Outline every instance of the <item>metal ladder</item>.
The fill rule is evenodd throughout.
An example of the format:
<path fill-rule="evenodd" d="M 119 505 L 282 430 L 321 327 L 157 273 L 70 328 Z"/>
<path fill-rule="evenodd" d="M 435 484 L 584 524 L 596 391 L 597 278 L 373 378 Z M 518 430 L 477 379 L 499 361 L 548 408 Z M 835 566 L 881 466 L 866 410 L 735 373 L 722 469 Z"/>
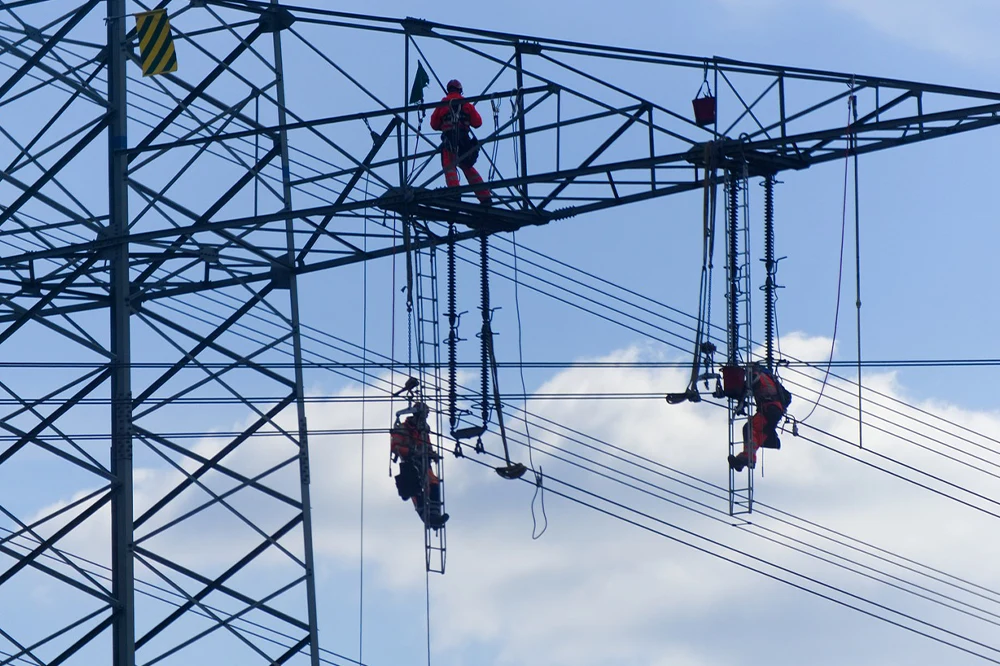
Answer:
<path fill-rule="evenodd" d="M 442 442 L 444 401 L 442 392 L 439 311 L 436 250 L 434 245 L 413 251 L 413 294 L 415 321 L 415 344 L 417 360 L 417 369 L 423 398 L 432 411 L 430 441 L 436 455 L 429 461 L 440 483 L 440 502 L 438 508 L 442 514 L 445 510 L 444 453 Z M 429 572 L 444 573 L 446 556 L 446 527 L 435 528 L 425 526 L 425 553 L 426 567 Z M 431 236 L 421 225 L 413 225 L 413 243 L 418 248 Z M 425 499 L 430 505 L 430 497 Z"/>
<path fill-rule="evenodd" d="M 730 398 L 728 402 L 729 442 L 729 453 L 734 456 L 743 450 L 743 427 L 748 425 L 754 408 L 749 381 L 749 367 L 752 360 L 751 313 L 751 270 L 748 178 L 745 164 L 740 171 L 727 171 L 726 186 L 727 296 L 727 341 L 728 365 L 744 367 L 747 380 L 742 399 Z M 753 513 L 753 469 L 748 465 L 745 471 L 738 473 L 729 468 L 729 512 L 732 516 Z"/>

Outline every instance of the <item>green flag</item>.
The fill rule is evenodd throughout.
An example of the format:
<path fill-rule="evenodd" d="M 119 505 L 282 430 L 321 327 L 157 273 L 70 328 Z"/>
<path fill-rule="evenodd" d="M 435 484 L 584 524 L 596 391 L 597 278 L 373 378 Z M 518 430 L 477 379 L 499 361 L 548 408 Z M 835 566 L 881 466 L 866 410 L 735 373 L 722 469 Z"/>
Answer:
<path fill-rule="evenodd" d="M 423 102 L 424 97 L 423 92 L 426 87 L 429 83 L 429 77 L 423 67 L 419 59 L 416 73 L 411 90 L 409 98 L 409 104 L 415 104 L 419 102 Z"/>

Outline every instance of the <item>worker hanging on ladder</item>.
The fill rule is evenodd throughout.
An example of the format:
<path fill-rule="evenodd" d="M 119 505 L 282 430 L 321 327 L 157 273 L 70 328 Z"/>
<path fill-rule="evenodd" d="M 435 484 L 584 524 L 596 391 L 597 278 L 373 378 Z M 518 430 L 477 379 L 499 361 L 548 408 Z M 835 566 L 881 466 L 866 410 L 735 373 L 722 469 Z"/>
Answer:
<path fill-rule="evenodd" d="M 433 464 L 439 457 L 432 447 L 428 422 L 429 408 L 424 402 L 418 402 L 396 413 L 396 423 L 392 429 L 390 445 L 393 461 L 399 463 L 399 473 L 395 477 L 397 490 L 402 500 L 411 500 L 417 513 L 428 527 L 439 528 L 447 522 L 449 515 L 442 510 L 440 481 L 434 471 Z M 408 414 L 401 423 L 399 417 Z"/>
<path fill-rule="evenodd" d="M 780 449 L 780 441 L 777 435 L 776 428 L 793 398 L 774 374 L 759 361 L 752 364 L 750 371 L 750 387 L 756 406 L 756 411 L 748 423 L 744 425 L 743 432 L 744 450 L 737 455 L 728 455 L 729 466 L 739 473 L 748 465 L 753 468 L 756 462 L 756 452 L 759 447 Z"/>
<path fill-rule="evenodd" d="M 456 167 L 461 167 L 470 185 L 478 185 L 483 183 L 483 179 L 474 166 L 479 154 L 479 143 L 475 136 L 471 134 L 470 128 L 479 128 L 482 124 L 482 118 L 471 102 L 464 102 L 462 84 L 454 79 L 447 83 L 447 94 L 442 100 L 442 104 L 435 109 L 430 120 L 431 129 L 442 132 L 441 155 L 442 166 L 448 187 L 458 187 L 460 182 Z M 486 188 L 476 189 L 476 196 L 483 205 L 491 205 L 492 201 L 491 192 Z"/>

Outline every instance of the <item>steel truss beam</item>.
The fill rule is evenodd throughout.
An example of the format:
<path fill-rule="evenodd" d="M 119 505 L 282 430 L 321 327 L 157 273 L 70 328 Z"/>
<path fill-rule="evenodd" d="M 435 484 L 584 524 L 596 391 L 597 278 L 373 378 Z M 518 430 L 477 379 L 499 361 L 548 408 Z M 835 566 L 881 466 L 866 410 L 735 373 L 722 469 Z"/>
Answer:
<path fill-rule="evenodd" d="M 0 416 L 0 428 L 14 438 L 0 453 L 0 484 L 10 488 L 42 459 L 47 473 L 30 497 L 0 500 L 0 604 L 23 603 L 22 590 L 43 581 L 59 586 L 61 607 L 44 627 L 14 620 L 0 629 L 0 652 L 34 664 L 183 664 L 221 659 L 243 663 L 319 663 L 303 368 L 313 353 L 303 346 L 300 277 L 406 251 L 397 220 L 421 225 L 414 251 L 447 242 L 442 224 L 457 224 L 456 243 L 702 188 L 706 171 L 766 176 L 860 155 L 1000 124 L 1000 93 L 874 77 L 595 45 L 324 9 L 239 0 L 160 1 L 170 13 L 175 37 L 186 48 L 177 73 L 150 80 L 139 76 L 136 36 L 121 0 L 88 0 L 54 16 L 51 2 L 5 2 L 3 10 L 29 29 L 0 37 L 0 61 L 12 73 L 0 86 L 0 149 L 13 156 L 0 170 L 0 360 L 10 361 L 0 388 L 13 399 Z M 430 87 L 423 103 L 407 104 L 415 62 L 392 81 L 366 80 L 352 57 L 359 39 L 374 53 L 409 53 L 440 83 L 439 69 L 458 57 L 481 68 L 480 88 L 468 90 L 484 116 L 479 163 L 496 200 L 488 210 L 473 202 L 471 186 L 443 189 L 436 138 L 423 121 L 439 94 Z M 701 127 L 689 116 L 690 94 L 710 76 L 718 103 L 717 122 Z M 642 69 L 645 88 L 619 88 L 592 71 Z M 224 420 L 235 435 L 192 441 L 176 434 L 173 423 L 210 433 Z M 310 94 L 318 79 L 337 94 L 320 104 Z M 220 407 L 197 404 L 214 390 L 232 399 Z M 156 582 L 161 601 L 145 596 L 138 580 Z M 267 639 L 248 629 L 251 622 L 267 628 Z M 100 439 L 74 437 L 97 430 Z"/>

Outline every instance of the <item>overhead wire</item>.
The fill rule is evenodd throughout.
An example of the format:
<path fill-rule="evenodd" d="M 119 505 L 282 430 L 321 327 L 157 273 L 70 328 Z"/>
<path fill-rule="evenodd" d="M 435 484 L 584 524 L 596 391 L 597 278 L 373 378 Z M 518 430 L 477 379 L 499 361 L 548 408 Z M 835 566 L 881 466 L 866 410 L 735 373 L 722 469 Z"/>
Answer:
<path fill-rule="evenodd" d="M 637 455 L 634 451 L 615 446 L 605 441 L 594 439 L 604 446 L 639 460 L 650 466 L 646 469 L 656 468 L 663 469 L 689 480 L 680 480 L 660 472 L 655 473 L 670 479 L 696 491 L 703 492 L 717 499 L 724 499 L 724 489 L 720 487 L 687 474 L 646 457 Z M 572 433 L 577 437 L 568 437 L 569 440 L 600 452 L 598 448 L 589 445 L 580 438 L 584 437 L 595 439 L 591 436 L 566 426 L 558 426 Z M 759 514 L 761 507 L 768 509 L 797 520 L 802 520 L 812 527 L 824 528 L 813 522 L 802 519 L 787 512 L 778 510 L 758 500 L 755 504 Z M 604 453 L 617 459 L 642 469 L 643 465 L 618 455 Z M 963 579 L 957 579 L 966 584 L 978 587 L 983 590 L 987 589 Z M 550 428 L 542 428 L 547 431 L 561 437 L 565 436 Z M 868 548 L 877 548 L 870 544 L 862 541 L 854 540 Z M 554 425 L 558 424 L 535 414 L 534 419 L 542 419 Z M 833 532 L 838 536 L 845 538 L 852 538 L 837 532 Z M 702 485 L 695 485 L 689 481 L 696 481 Z M 936 573 L 943 574 L 940 570 L 932 570 Z M 912 560 L 905 560 L 910 563 L 917 564 Z M 1000 596 L 1000 593 L 994 592 L 995 595 Z M 858 547 L 852 545 L 853 550 Z"/>
<path fill-rule="evenodd" d="M 523 367 L 522 365 L 521 367 Z M 363 363 L 363 365 L 364 365 L 364 364 Z M 526 391 L 525 392 L 526 394 Z"/>
<path fill-rule="evenodd" d="M 680 532 L 686 537 L 702 541 L 706 545 L 700 545 L 615 512 L 565 492 L 550 488 L 550 492 L 573 502 L 735 565 L 856 611 L 992 663 L 1000 663 L 998 659 L 976 651 L 976 647 L 1000 653 L 999 649 L 942 627 L 893 609 L 812 577 L 775 564 L 737 548 L 731 547 L 638 510 L 554 477 L 549 478 L 555 482 L 577 492 L 663 526 Z M 733 554 L 728 555 L 713 550 L 708 546 L 715 546 Z M 905 623 L 905 621 L 915 622 L 926 629 L 921 629 Z M 871 606 L 874 610 L 857 605 L 852 602 L 862 602 Z M 473 458 L 474 463 L 488 467 L 489 464 Z M 881 615 L 878 611 L 886 611 L 897 618 Z M 944 634 L 947 638 L 930 633 L 931 629 Z M 782 577 L 782 575 L 794 576 L 802 582 Z M 814 589 L 808 584 L 814 584 L 827 591 Z M 973 646 L 958 644 L 959 639 Z M 837 598 L 835 594 L 841 595 L 849 599 Z M 775 569 L 778 573 L 774 573 L 766 568 Z"/>
<path fill-rule="evenodd" d="M 689 360 L 640 361 L 630 360 L 611 360 L 607 361 L 582 359 L 573 361 L 498 361 L 497 366 L 501 369 L 554 369 L 558 370 L 589 369 L 615 370 L 624 369 L 686 369 L 691 365 Z M 865 368 L 956 367 L 987 367 L 1000 366 L 1000 359 L 926 359 L 909 361 L 863 361 Z M 2 369 L 85 369 L 102 368 L 107 364 L 103 362 L 53 361 L 2 361 L 0 365 Z M 370 359 L 366 362 L 356 361 L 309 362 L 308 367 L 312 369 L 340 368 L 354 370 L 390 370 L 392 363 L 388 361 L 374 361 Z M 786 358 L 781 367 L 814 369 L 825 365 L 826 361 L 795 360 Z M 166 369 L 174 366 L 173 362 L 149 362 L 139 361 L 131 364 L 134 369 Z M 256 363 L 257 367 L 268 369 L 292 369 L 296 365 L 290 361 L 264 361 Z M 230 362 L 202 361 L 199 366 L 208 369 L 216 369 L 231 366 Z M 415 366 L 429 371 L 446 367 L 444 363 L 426 362 Z M 855 360 L 839 361 L 834 360 L 832 367 L 856 367 Z M 459 361 L 456 366 L 461 369 L 479 368 L 478 362 Z M 925 411 L 925 415 L 945 421 L 941 416 Z M 905 403 L 913 411 L 922 411 L 917 405 Z M 882 394 L 886 399 L 897 400 L 893 396 Z M 877 392 L 866 386 L 865 391 Z M 949 425 L 961 426 L 954 422 Z"/>
<path fill-rule="evenodd" d="M 852 148 L 854 173 L 854 205 L 855 239 L 856 293 L 856 319 L 858 407 L 858 446 L 863 447 L 863 413 L 862 378 L 862 367 L 861 294 L 861 260 L 860 237 L 860 200 L 858 140 L 857 133 L 852 131 L 849 136 L 849 141 Z M 857 95 L 852 93 L 849 97 L 853 123 L 851 127 L 858 122 L 857 101 Z M 852 79 L 851 87 L 854 88 L 855 83 Z"/>
<path fill-rule="evenodd" d="M 722 511 L 721 508 L 715 507 L 700 501 L 693 500 L 689 497 L 669 490 L 662 486 L 640 478 L 632 474 L 622 472 L 619 468 L 615 468 L 578 454 L 573 454 L 578 460 L 583 460 L 598 467 L 607 472 L 612 472 L 623 475 L 627 479 L 648 485 L 654 488 L 678 498 L 681 498 L 689 502 L 693 501 L 695 505 L 704 509 L 723 515 L 728 519 L 728 512 Z M 683 481 L 684 486 L 703 492 L 707 494 L 715 499 L 720 500 L 725 499 L 724 489 L 720 487 L 711 485 L 703 481 L 702 482 L 706 487 L 699 487 Z M 645 493 L 649 494 L 648 490 L 634 486 L 632 483 L 608 476 L 605 472 L 601 472 L 590 469 L 589 471 L 627 486 Z M 661 499 L 704 515 L 708 515 L 703 511 L 667 498 L 659 497 Z M 582 465 L 577 462 L 563 458 L 549 450 L 544 450 L 545 453 L 577 467 L 586 468 Z M 605 451 L 605 455 L 611 455 L 611 457 L 633 464 L 639 469 L 643 469 L 642 465 L 626 459 L 620 456 L 608 454 Z M 554 451 L 565 451 L 565 449 L 561 449 L 547 442 L 539 442 Z M 599 450 L 577 439 L 575 441 L 599 452 Z M 549 428 L 542 429 L 559 436 L 565 437 L 565 435 L 559 435 L 556 431 Z M 1000 617 L 995 613 L 976 608 L 976 609 L 988 614 Z M 668 475 L 665 475 L 661 472 L 654 472 L 657 476 L 662 476 L 666 478 L 672 478 Z M 777 518 L 778 522 L 780 522 L 791 525 L 789 521 Z M 829 551 L 824 549 L 817 549 L 821 552 L 828 554 L 833 554 Z M 930 591 L 924 586 L 917 585 L 917 587 L 925 591 Z M 656 466 L 661 468 L 670 469 L 657 462 Z M 860 563 L 847 559 L 848 562 L 855 565 L 859 565 Z M 955 602 L 955 599 L 946 595 L 941 595 L 948 599 Z M 795 542 L 806 545 L 799 539 L 794 539 Z M 903 580 L 897 576 L 889 576 L 897 580 Z M 884 558 L 879 556 L 878 559 L 884 561 L 888 561 Z M 747 525 L 754 525 L 760 527 L 755 523 L 749 523 L 748 521 Z M 817 533 L 811 530 L 806 530 L 814 535 Z M 837 542 L 837 539 L 826 537 L 828 539 Z M 866 565 L 862 565 L 870 570 L 874 569 Z M 1000 599 L 993 599 L 990 601 L 1000 602 Z M 815 545 L 807 544 L 812 548 L 817 548 Z M 964 588 L 959 588 L 966 592 L 970 591 Z M 852 549 L 857 550 L 855 546 L 850 546 Z M 937 603 L 941 601 L 931 599 Z M 791 514 L 785 514 L 793 517 L 795 517 Z M 999 597 L 1000 593 L 994 593 Z M 939 582 L 946 582 L 939 579 Z M 625 450 L 614 447 L 619 450 Z M 647 471 L 651 468 L 645 468 Z M 571 436 L 569 439 L 574 440 Z M 765 527 L 762 529 L 769 529 Z"/>
<path fill-rule="evenodd" d="M 1000 627 L 1000 612 L 988 611 L 926 587 L 906 580 L 901 577 L 883 572 L 871 566 L 822 548 L 756 523 L 736 524 L 753 535 L 832 565 L 923 599 Z M 663 501 L 723 524 L 731 525 L 731 518 L 728 512 L 717 506 L 695 501 L 683 496 L 678 496 L 697 506 L 691 506 L 680 501 L 662 496 L 653 491 L 615 477 L 605 472 L 592 469 L 580 463 L 551 452 L 546 452 L 553 458 L 656 499 Z M 630 479 L 675 496 L 679 494 L 664 489 L 632 475 L 626 474 L 588 458 L 577 455 L 578 459 L 608 471 L 620 474 Z M 778 537 L 786 539 L 797 545 L 790 545 L 781 541 Z M 775 536 L 765 536 L 759 531 L 763 531 Z M 918 591 L 911 590 L 903 585 L 915 587 Z M 884 575 L 888 581 L 874 574 Z M 844 562 L 835 562 L 839 558 Z M 813 549 L 815 553 L 805 549 Z"/>
<path fill-rule="evenodd" d="M 360 443 L 359 526 L 359 605 L 358 612 L 359 620 L 358 663 L 363 662 L 364 644 L 364 574 L 365 498 L 366 429 L 367 395 L 367 368 L 368 328 L 368 262 L 362 262 L 362 352 L 361 415 L 360 419 L 361 427 Z M 368 242 L 368 209 L 365 213 L 363 251 L 367 252 Z M 368 194 L 369 179 L 366 174 L 365 189 L 365 200 Z"/>
<path fill-rule="evenodd" d="M 537 540 L 544 534 L 548 526 L 548 521 L 545 509 L 544 497 L 543 468 L 534 466 L 533 449 L 528 421 L 524 420 L 525 431 L 529 460 L 529 466 L 534 475 L 535 483 L 535 488 L 531 503 L 532 529 L 532 539 Z M 513 245 L 514 295 L 517 329 L 518 365 L 523 397 L 524 411 L 527 411 L 528 394 L 524 375 L 523 356 L 523 331 L 520 307 L 516 231 L 511 238 Z M 541 513 L 544 523 L 539 532 L 535 506 L 539 496 Z"/>
<path fill-rule="evenodd" d="M 1000 469 L 1000 460 L 996 461 L 968 451 L 922 431 L 891 420 L 878 414 L 868 413 L 866 422 L 879 431 L 906 443 L 912 444 L 923 450 L 987 475 L 1000 479 L 1000 474 L 981 468 L 979 464 Z M 963 460 L 951 454 L 932 448 L 913 439 L 908 438 L 885 427 L 877 426 L 875 422 L 883 422 L 888 426 L 896 427 L 914 437 L 919 437 L 956 453 L 960 453 L 973 459 L 975 463 Z M 977 443 L 967 438 L 947 433 L 955 438 L 994 454 L 999 453 L 985 445 Z M 824 403 L 823 408 L 835 414 L 857 421 L 857 417 L 842 410 L 836 409 Z M 830 396 L 830 401 L 848 408 L 854 408 L 852 403 Z M 877 405 L 883 410 L 907 418 L 900 411 L 883 405 Z M 804 390 L 815 391 L 792 379 L 787 382 L 793 386 L 798 386 Z M 917 421 L 931 431 L 934 427 Z M 847 394 L 846 389 L 840 389 Z M 936 429 L 943 433 L 943 429 Z"/>
<path fill-rule="evenodd" d="M 239 616 L 232 620 L 231 624 L 247 625 L 237 627 L 237 630 L 288 649 L 299 639 L 246 617 Z M 136 593 L 174 607 L 181 607 L 187 597 L 179 592 L 141 578 L 136 578 Z M 53 554 L 43 553 L 41 557 L 59 562 L 57 554 L 67 556 L 86 568 L 87 572 L 99 579 L 111 582 L 111 568 L 96 561 L 57 547 L 52 547 Z M 344 662 L 361 666 L 367 666 L 361 662 L 351 659 L 334 651 L 319 647 L 318 650 L 341 661 L 331 661 L 329 657 L 319 656 L 321 662 L 335 666 L 339 666 Z M 212 619 L 207 611 L 195 606 L 188 611 L 193 614 Z M 213 612 L 223 614 L 229 612 L 202 602 L 202 606 Z M 9 543 L 13 546 L 28 550 L 28 546 L 4 539 L 0 543 Z M 264 635 L 263 631 L 294 642 L 286 644 L 271 636 Z M 31 543 L 39 543 L 30 537 L 21 534 L 20 538 Z M 13 533 L 10 529 L 0 526 L 0 532 Z"/>
<path fill-rule="evenodd" d="M 886 397 L 896 402 L 901 402 L 898 399 L 887 396 L 884 394 L 875 392 L 878 393 L 876 394 L 882 397 Z M 617 297 L 610 293 L 605 291 L 606 292 L 601 292 L 604 296 L 615 299 Z M 635 327 L 625 326 L 631 330 L 635 330 Z M 789 367 L 794 367 L 794 362 L 792 363 L 788 363 Z M 841 378 L 835 375 L 833 375 L 835 378 L 843 380 L 843 378 Z M 647 337 L 651 337 L 654 339 L 659 339 L 654 336 L 651 336 L 647 335 Z M 946 423 L 949 425 L 957 425 L 951 422 Z M 694 327 L 685 327 L 692 331 Z M 805 363 L 806 367 L 811 367 L 811 364 L 806 364 Z M 1000 443 L 1000 441 L 993 439 L 994 442 Z M 660 330 L 664 330 L 661 326 L 660 328 L 659 326 Z M 906 406 L 913 407 L 909 405 L 908 405 Z M 903 404 L 907 404 L 905 403 L 900 403 Z M 508 275 L 508 279 L 510 279 Z M 941 417 L 936 417 L 939 418 Z"/>
<path fill-rule="evenodd" d="M 526 392 L 526 391 L 525 390 L 525 392 Z"/>

